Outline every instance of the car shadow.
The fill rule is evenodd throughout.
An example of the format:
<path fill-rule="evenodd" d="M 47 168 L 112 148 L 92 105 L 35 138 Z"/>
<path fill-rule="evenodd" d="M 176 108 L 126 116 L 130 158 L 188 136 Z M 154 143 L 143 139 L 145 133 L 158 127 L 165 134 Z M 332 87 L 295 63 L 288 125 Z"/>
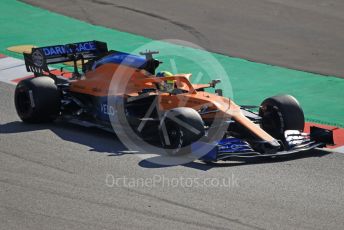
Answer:
<path fill-rule="evenodd" d="M 113 133 L 96 128 L 85 127 L 78 125 L 62 121 L 58 121 L 53 123 L 35 124 L 29 124 L 18 121 L 14 121 L 6 124 L 0 124 L 0 133 L 4 134 L 30 132 L 40 130 L 50 130 L 53 132 L 63 140 L 76 143 L 90 147 L 89 151 L 106 154 L 108 156 L 121 156 L 127 154 L 134 154 L 138 151 L 131 151 L 119 140 L 117 136 Z M 197 160 L 184 164 L 182 166 L 199 170 L 206 171 L 213 168 L 226 167 L 235 167 L 247 165 L 280 163 L 281 162 L 292 161 L 304 158 L 318 157 L 322 157 L 331 153 L 320 149 L 315 149 L 287 156 L 283 156 L 272 158 L 263 158 L 237 159 L 234 161 L 223 161 L 207 163 Z M 142 160 L 138 164 L 139 166 L 145 168 L 164 168 L 177 166 L 174 164 L 169 165 L 167 164 L 159 164 L 155 163 L 160 156 L 156 156 L 154 157 Z"/>
<path fill-rule="evenodd" d="M 53 132 L 63 140 L 76 143 L 90 147 L 89 151 L 103 153 L 107 154 L 110 156 L 115 156 L 122 155 L 129 152 L 127 148 L 120 142 L 115 134 L 97 128 L 85 127 L 78 125 L 73 124 L 62 121 L 58 121 L 53 123 L 33 124 L 24 123 L 19 121 L 16 121 L 0 125 L 0 133 L 4 134 L 17 133 L 30 132 L 40 130 L 50 130 Z"/>

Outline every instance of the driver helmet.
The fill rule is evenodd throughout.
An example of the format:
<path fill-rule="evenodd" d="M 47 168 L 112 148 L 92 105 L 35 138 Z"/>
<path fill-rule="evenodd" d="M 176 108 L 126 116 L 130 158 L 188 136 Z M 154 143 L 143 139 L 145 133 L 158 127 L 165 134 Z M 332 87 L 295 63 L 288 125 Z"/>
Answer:
<path fill-rule="evenodd" d="M 156 76 L 159 77 L 166 77 L 173 76 L 173 74 L 171 72 L 167 71 L 161 71 L 157 73 Z"/>
<path fill-rule="evenodd" d="M 173 90 L 174 88 L 175 81 L 173 80 L 167 80 L 164 87 L 167 89 L 165 90 Z M 159 77 L 166 77 L 173 76 L 173 74 L 171 72 L 167 71 L 161 71 L 157 73 L 156 76 Z"/>

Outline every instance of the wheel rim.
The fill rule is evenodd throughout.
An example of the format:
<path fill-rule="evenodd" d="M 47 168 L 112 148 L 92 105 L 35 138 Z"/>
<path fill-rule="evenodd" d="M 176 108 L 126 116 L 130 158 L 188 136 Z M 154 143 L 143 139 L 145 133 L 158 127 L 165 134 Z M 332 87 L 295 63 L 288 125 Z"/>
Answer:
<path fill-rule="evenodd" d="M 168 121 L 165 122 L 165 125 L 167 133 L 167 137 L 169 140 L 169 145 L 167 144 L 162 130 L 160 132 L 161 144 L 162 142 L 163 147 L 171 149 L 178 149 L 182 147 L 183 141 L 183 133 L 180 127 L 172 122 Z"/>

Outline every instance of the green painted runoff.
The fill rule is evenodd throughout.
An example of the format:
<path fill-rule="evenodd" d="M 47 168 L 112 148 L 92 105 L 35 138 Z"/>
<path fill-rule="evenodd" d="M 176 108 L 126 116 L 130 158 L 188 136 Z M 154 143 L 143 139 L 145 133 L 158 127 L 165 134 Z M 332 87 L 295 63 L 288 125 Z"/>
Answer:
<path fill-rule="evenodd" d="M 31 44 L 38 46 L 43 46 L 90 40 L 98 40 L 107 42 L 109 48 L 120 51 L 137 53 L 143 49 L 158 49 L 162 52 L 157 57 L 165 62 L 158 69 L 176 72 L 193 73 L 193 79 L 200 83 L 207 83 L 210 79 L 221 78 L 226 78 L 221 87 L 225 90 L 225 95 L 233 97 L 238 104 L 251 105 L 259 105 L 264 98 L 278 94 L 291 94 L 299 100 L 303 108 L 308 121 L 344 127 L 344 79 L 299 71 L 270 65 L 252 62 L 246 60 L 208 52 L 200 49 L 188 47 L 182 44 L 178 45 L 162 41 L 156 42 L 152 39 L 116 30 L 94 25 L 45 10 L 14 0 L 2 0 L 0 4 L 0 53 L 15 57 L 22 58 L 22 55 L 13 53 L 6 50 L 7 47 L 16 45 Z"/>

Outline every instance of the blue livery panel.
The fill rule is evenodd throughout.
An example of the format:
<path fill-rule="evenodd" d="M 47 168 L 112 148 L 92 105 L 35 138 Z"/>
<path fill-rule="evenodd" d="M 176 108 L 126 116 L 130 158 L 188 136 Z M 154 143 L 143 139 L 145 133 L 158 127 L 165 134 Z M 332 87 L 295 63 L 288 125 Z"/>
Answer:
<path fill-rule="evenodd" d="M 146 63 L 146 59 L 143 57 L 126 53 L 120 52 L 115 52 L 104 57 L 97 61 L 93 64 L 92 69 L 94 69 L 103 64 L 110 63 L 119 64 L 129 66 L 135 68 L 139 68 L 144 67 Z"/>
<path fill-rule="evenodd" d="M 95 101 L 95 103 L 93 107 L 93 116 L 98 120 L 105 122 L 110 122 L 114 120 L 118 117 L 118 113 L 116 107 L 117 106 L 124 106 L 123 103 L 123 97 L 114 96 L 110 97 L 106 96 L 102 96 L 100 97 L 96 97 L 94 101 Z"/>
<path fill-rule="evenodd" d="M 217 161 L 219 156 L 229 156 L 238 154 L 243 153 L 253 153 L 254 151 L 249 145 L 248 143 L 240 139 L 236 138 L 226 138 L 216 142 L 212 143 L 196 142 L 192 144 L 192 151 L 195 155 L 195 152 L 199 152 L 199 150 L 207 150 L 207 154 L 203 155 L 200 159 L 202 160 L 209 161 Z"/>
<path fill-rule="evenodd" d="M 248 152 L 253 151 L 251 147 L 248 144 L 248 143 L 240 139 L 236 138 L 225 138 L 227 139 L 223 139 L 220 141 L 218 143 L 217 149 L 218 153 L 231 153 Z"/>

